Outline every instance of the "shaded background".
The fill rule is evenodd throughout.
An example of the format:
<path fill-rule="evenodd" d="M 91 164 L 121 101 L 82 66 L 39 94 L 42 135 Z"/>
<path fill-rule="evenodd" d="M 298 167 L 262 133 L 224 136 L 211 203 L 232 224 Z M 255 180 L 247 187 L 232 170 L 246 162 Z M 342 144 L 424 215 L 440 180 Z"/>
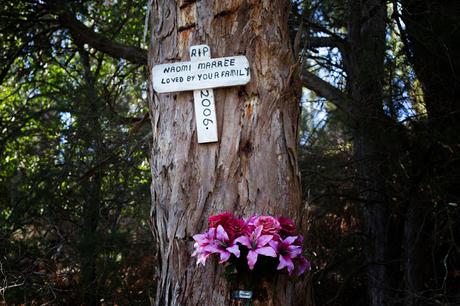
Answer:
<path fill-rule="evenodd" d="M 460 145 L 459 78 L 460 4 L 456 1 L 361 1 L 311 0 L 292 2 L 290 24 L 293 48 L 298 53 L 304 87 L 300 108 L 299 158 L 304 203 L 308 207 L 306 241 L 313 267 L 312 273 L 316 305 L 377 305 L 364 292 L 382 294 L 389 303 L 396 305 L 452 305 L 460 303 L 459 158 Z M 151 138 L 146 98 L 146 47 L 143 36 L 147 1 L 107 1 L 15 1 L 0 4 L 0 278 L 0 300 L 5 304 L 121 304 L 148 304 L 155 294 L 156 247 L 146 219 L 150 209 L 148 145 Z"/>

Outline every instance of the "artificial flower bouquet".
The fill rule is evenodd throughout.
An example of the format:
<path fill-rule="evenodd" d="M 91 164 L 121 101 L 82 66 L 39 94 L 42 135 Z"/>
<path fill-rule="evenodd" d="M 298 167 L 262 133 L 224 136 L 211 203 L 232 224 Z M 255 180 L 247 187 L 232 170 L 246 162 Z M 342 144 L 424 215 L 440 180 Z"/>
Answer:
<path fill-rule="evenodd" d="M 303 237 L 296 232 L 296 227 L 291 219 L 282 217 L 262 216 L 253 216 L 246 220 L 236 217 L 231 213 L 227 212 L 209 217 L 208 222 L 209 229 L 205 233 L 194 235 L 193 239 L 195 240 L 193 256 L 197 256 L 197 264 L 205 265 L 207 258 L 214 254 L 219 255 L 219 263 L 223 264 L 227 262 L 236 267 L 238 274 L 242 271 L 252 272 L 256 270 L 273 273 L 269 270 L 286 270 L 290 276 L 294 271 L 298 276 L 310 269 L 310 264 L 302 254 L 302 245 Z"/>

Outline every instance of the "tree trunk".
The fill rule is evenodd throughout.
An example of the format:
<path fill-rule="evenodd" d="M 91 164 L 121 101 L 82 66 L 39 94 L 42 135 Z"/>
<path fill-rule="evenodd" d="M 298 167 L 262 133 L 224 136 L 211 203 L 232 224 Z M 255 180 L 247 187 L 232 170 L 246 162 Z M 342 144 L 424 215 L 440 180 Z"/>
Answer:
<path fill-rule="evenodd" d="M 387 227 L 389 212 L 385 189 L 386 180 L 385 179 L 386 171 L 383 167 L 387 162 L 385 155 L 387 151 L 385 147 L 386 141 L 389 137 L 388 123 L 383 110 L 383 95 L 386 13 L 386 1 L 380 0 L 374 0 L 364 1 L 354 0 L 350 2 L 349 25 L 349 50 L 346 61 L 349 78 L 348 88 L 352 103 L 352 111 L 354 118 L 353 134 L 354 140 L 354 158 L 357 165 L 357 177 L 356 184 L 364 203 L 362 208 L 363 230 L 367 238 L 365 250 L 367 265 L 369 304 L 374 306 L 387 305 L 388 301 L 388 279 L 385 264 L 387 249 Z"/>
<path fill-rule="evenodd" d="M 220 142 L 208 144 L 197 144 L 192 92 L 161 94 L 154 93 L 149 80 L 149 100 L 153 132 L 151 167 L 153 178 L 151 189 L 152 199 L 151 221 L 153 232 L 159 243 L 159 269 L 156 305 L 230 305 L 230 285 L 223 276 L 223 267 L 210 259 L 204 268 L 196 266 L 195 259 L 190 257 L 193 246 L 191 236 L 206 229 L 208 215 L 229 211 L 247 217 L 255 213 L 291 216 L 301 224 L 301 197 L 296 154 L 300 88 L 297 79 L 295 60 L 291 50 L 287 25 L 289 1 L 187 1 L 153 0 L 151 25 L 152 31 L 149 53 L 149 72 L 155 64 L 189 60 L 188 52 L 190 45 L 209 44 L 213 58 L 243 54 L 248 58 L 251 68 L 251 82 L 245 86 L 214 89 Z M 263 285 L 264 291 L 256 295 L 255 304 L 274 305 L 309 305 L 306 279 L 291 280 L 280 276 L 274 281 Z"/>
<path fill-rule="evenodd" d="M 82 209 L 82 220 L 80 249 L 81 263 L 82 287 L 82 300 L 84 305 L 99 305 L 98 290 L 96 286 L 97 270 L 97 257 L 99 252 L 98 243 L 98 235 L 97 231 L 99 219 L 101 200 L 102 180 L 103 174 L 99 168 L 92 177 L 82 183 L 83 202 Z M 78 47 L 84 70 L 85 86 L 84 98 L 79 102 L 78 133 L 83 145 L 84 150 L 87 150 L 87 155 L 92 157 L 94 164 L 88 165 L 91 167 L 100 163 L 104 155 L 102 151 L 102 133 L 99 120 L 100 114 L 100 110 L 95 85 L 95 79 L 91 70 L 91 66 L 88 52 L 79 43 Z"/>
<path fill-rule="evenodd" d="M 460 174 L 460 136 L 458 132 L 460 128 L 460 82 L 458 78 L 460 47 L 458 43 L 460 39 L 458 1 L 452 0 L 428 0 L 424 1 L 404 0 L 402 4 L 402 18 L 406 26 L 404 34 L 407 54 L 422 85 L 428 120 L 417 129 L 418 138 L 412 154 L 414 172 L 419 182 L 407 212 L 404 237 L 405 245 L 405 305 L 420 305 L 430 291 L 441 290 L 450 294 L 449 289 L 445 290 L 445 283 L 450 280 L 437 275 L 436 270 L 454 269 L 445 261 L 448 253 L 441 253 L 442 248 L 435 245 L 437 238 L 443 236 L 442 232 L 433 233 L 436 215 L 446 208 L 435 203 L 456 203 L 460 197 L 458 186 L 458 178 Z M 437 200 L 429 201 L 430 197 Z M 432 193 L 437 193 L 434 197 Z"/>

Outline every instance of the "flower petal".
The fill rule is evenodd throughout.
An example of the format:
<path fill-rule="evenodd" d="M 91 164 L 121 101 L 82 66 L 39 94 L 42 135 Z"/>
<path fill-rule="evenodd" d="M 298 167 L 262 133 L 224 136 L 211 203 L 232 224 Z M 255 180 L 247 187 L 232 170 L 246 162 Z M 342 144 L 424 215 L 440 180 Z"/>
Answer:
<path fill-rule="evenodd" d="M 287 265 L 286 261 L 282 255 L 280 255 L 279 258 L 279 263 L 277 267 L 277 270 L 280 270 L 287 266 Z"/>
<path fill-rule="evenodd" d="M 208 235 L 208 239 L 213 240 L 215 239 L 215 236 L 216 228 L 212 227 L 210 228 L 209 229 L 207 233 Z"/>
<path fill-rule="evenodd" d="M 220 259 L 219 263 L 223 263 L 227 261 L 230 257 L 231 256 L 230 252 L 226 251 L 221 251 L 220 254 Z"/>
<path fill-rule="evenodd" d="M 290 257 L 280 255 L 279 258 L 280 262 L 277 268 L 279 270 L 284 269 L 282 268 L 287 267 L 287 269 L 289 273 L 290 276 L 293 270 L 294 270 L 294 266 L 293 262 Z"/>
<path fill-rule="evenodd" d="M 290 258 L 294 258 L 301 254 L 302 250 L 301 246 L 290 245 L 289 247 L 288 245 L 289 256 Z"/>
<path fill-rule="evenodd" d="M 258 215 L 254 215 L 252 216 L 246 220 L 245 221 L 247 225 L 249 225 L 253 226 L 258 217 L 256 216 Z"/>
<path fill-rule="evenodd" d="M 254 266 L 257 261 L 258 254 L 257 253 L 257 252 L 250 250 L 247 256 L 248 264 L 250 270 L 253 270 Z"/>
<path fill-rule="evenodd" d="M 264 247 L 256 249 L 255 252 L 256 252 L 261 255 L 272 257 L 276 257 L 277 256 L 276 251 L 270 246 L 266 246 L 268 247 Z"/>
<path fill-rule="evenodd" d="M 219 240 L 223 242 L 227 242 L 229 239 L 228 235 L 224 229 L 221 225 L 218 225 L 217 230 L 216 238 Z"/>
<path fill-rule="evenodd" d="M 197 265 L 202 264 L 204 267 L 205 265 L 206 259 L 211 255 L 208 253 L 202 253 L 198 255 L 197 260 Z"/>
<path fill-rule="evenodd" d="M 202 234 L 197 234 L 193 236 L 193 238 L 199 245 L 208 244 L 210 240 L 208 238 L 208 234 L 206 233 Z"/>
<path fill-rule="evenodd" d="M 221 247 L 220 249 L 217 245 L 213 244 L 208 244 L 210 245 L 205 246 L 202 248 L 203 252 L 212 253 L 220 253 L 221 251 Z"/>
<path fill-rule="evenodd" d="M 269 241 L 269 244 L 275 251 L 278 250 L 279 242 L 274 240 L 270 240 L 272 241 Z"/>
<path fill-rule="evenodd" d="M 282 239 L 280 235 L 276 233 L 272 235 L 274 236 L 273 237 L 272 240 L 281 241 L 282 241 Z"/>
<path fill-rule="evenodd" d="M 292 261 L 292 259 L 287 256 L 284 256 L 280 255 L 279 260 L 280 258 L 280 262 L 277 268 L 275 269 L 279 270 L 283 269 L 285 266 L 288 270 L 290 276 L 291 274 L 294 269 L 294 264 Z"/>
<path fill-rule="evenodd" d="M 227 251 L 233 254 L 234 254 L 238 259 L 240 255 L 240 251 L 239 248 L 237 244 L 235 244 L 231 246 L 226 248 Z"/>
<path fill-rule="evenodd" d="M 191 257 L 193 257 L 200 254 L 201 252 L 200 248 L 195 248 L 192 254 L 191 253 Z"/>
<path fill-rule="evenodd" d="M 234 240 L 235 244 L 237 242 L 245 246 L 250 249 L 252 249 L 251 241 L 250 241 L 249 237 L 248 237 L 244 235 L 242 236 L 241 236 Z"/>
<path fill-rule="evenodd" d="M 298 235 L 296 241 L 294 243 L 298 245 L 302 245 L 303 241 L 303 237 L 302 235 Z"/>
<path fill-rule="evenodd" d="M 254 231 L 255 240 L 256 238 L 257 240 L 260 236 L 263 229 L 263 226 L 258 226 Z"/>
<path fill-rule="evenodd" d="M 287 266 L 287 267 L 289 275 L 291 275 L 293 270 L 294 270 L 294 265 L 293 261 L 289 258 L 287 260 L 286 258 Z"/>
<path fill-rule="evenodd" d="M 294 242 L 297 238 L 297 236 L 290 236 L 286 238 L 285 238 L 283 242 L 290 245 L 294 243 Z"/>
<path fill-rule="evenodd" d="M 257 247 L 262 247 L 266 245 L 271 239 L 272 241 L 273 235 L 261 235 L 257 240 Z"/>
<path fill-rule="evenodd" d="M 297 275 L 300 275 L 304 273 L 306 271 L 304 270 L 309 270 L 311 269 L 311 265 L 309 261 L 304 258 L 303 256 L 300 256 L 295 259 L 298 265 L 298 268 Z"/>

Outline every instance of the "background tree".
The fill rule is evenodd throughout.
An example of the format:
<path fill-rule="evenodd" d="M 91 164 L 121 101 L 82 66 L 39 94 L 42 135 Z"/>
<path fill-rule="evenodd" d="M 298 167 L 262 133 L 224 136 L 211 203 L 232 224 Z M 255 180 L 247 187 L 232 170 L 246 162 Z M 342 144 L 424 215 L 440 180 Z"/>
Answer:
<path fill-rule="evenodd" d="M 453 13 L 455 5 L 450 3 L 414 1 L 395 2 L 385 10 L 386 3 L 379 1 L 350 1 L 343 3 L 332 1 L 308 1 L 303 3 L 303 10 L 293 12 L 311 28 L 303 35 L 311 40 L 305 44 L 304 52 L 308 52 L 308 70 L 303 72 L 304 85 L 333 103 L 334 107 L 323 108 L 326 125 L 320 129 L 330 134 L 329 128 L 343 128 L 342 139 L 355 149 L 345 153 L 348 162 L 344 162 L 345 169 L 351 168 L 352 187 L 341 181 L 344 173 L 333 173 L 328 177 L 321 177 L 323 185 L 338 185 L 347 192 L 329 193 L 325 188 L 314 191 L 340 207 L 323 204 L 323 199 L 316 200 L 315 207 L 320 206 L 324 211 L 319 216 L 333 214 L 344 228 L 335 232 L 329 229 L 330 233 L 362 238 L 354 241 L 354 246 L 361 246 L 366 260 L 349 271 L 341 271 L 344 282 L 339 285 L 339 293 L 333 299 L 325 298 L 328 303 L 336 302 L 340 295 L 348 296 L 357 286 L 355 280 L 369 290 L 369 302 L 362 301 L 363 304 L 397 303 L 403 300 L 408 304 L 432 303 L 436 301 L 451 302 L 457 300 L 451 285 L 451 276 L 457 264 L 452 258 L 458 238 L 452 231 L 452 216 L 458 213 L 457 205 L 458 195 L 445 189 L 457 173 L 455 151 L 446 149 L 458 141 L 447 133 L 451 116 L 456 113 L 452 86 L 446 80 L 443 94 L 450 96 L 445 111 L 437 108 L 438 119 L 425 110 L 429 102 L 424 100 L 434 97 L 424 83 L 430 83 L 426 77 L 436 84 L 444 77 L 452 81 L 453 74 L 440 72 L 454 71 L 455 61 L 443 66 L 444 57 L 429 59 L 444 45 L 446 50 L 455 50 L 450 41 L 456 35 L 455 31 L 438 40 L 434 30 L 456 24 Z M 318 278 L 324 282 L 324 275 L 335 273 L 334 262 L 339 265 L 342 255 L 325 262 L 324 270 L 318 273 Z M 356 219 L 361 225 L 361 232 L 346 215 L 361 210 Z M 418 69 L 415 63 L 415 50 L 425 50 L 418 59 Z M 435 239 L 433 235 L 438 229 L 447 239 Z M 334 169 L 335 163 L 323 166 L 326 172 Z M 343 253 L 349 245 L 345 243 L 335 252 Z M 304 164 L 314 156 L 302 154 Z M 361 278 L 363 269 L 367 269 L 367 278 Z M 315 177 L 312 173 L 304 172 L 307 178 Z M 444 257 L 444 270 L 440 272 Z M 361 257 L 357 251 L 355 257 Z M 399 18 L 402 14 L 404 23 Z M 444 132 L 438 133 L 440 127 Z"/>
<path fill-rule="evenodd" d="M 405 301 L 406 305 L 416 305 L 429 299 L 435 294 L 444 294 L 454 288 L 445 272 L 443 282 L 437 276 L 443 268 L 446 271 L 458 266 L 458 260 L 453 259 L 459 255 L 458 234 L 454 234 L 452 218 L 458 218 L 457 202 L 460 196 L 456 183 L 460 173 L 459 160 L 459 147 L 460 139 L 458 133 L 459 127 L 460 105 L 458 97 L 460 93 L 460 84 L 457 76 L 460 66 L 460 62 L 455 55 L 460 51 L 456 42 L 460 37 L 460 32 L 455 25 L 460 23 L 458 15 L 460 7 L 455 1 L 401 1 L 399 10 L 395 16 L 399 22 L 405 45 L 405 50 L 423 89 L 427 114 L 427 118 L 417 126 L 417 136 L 416 149 L 413 153 L 413 157 L 417 164 L 426 164 L 423 168 L 413 170 L 416 180 L 413 187 L 417 194 L 409 204 L 405 226 L 405 264 L 406 293 Z M 439 227 L 447 239 L 439 239 L 432 235 Z M 431 259 L 433 264 L 425 265 Z"/>

